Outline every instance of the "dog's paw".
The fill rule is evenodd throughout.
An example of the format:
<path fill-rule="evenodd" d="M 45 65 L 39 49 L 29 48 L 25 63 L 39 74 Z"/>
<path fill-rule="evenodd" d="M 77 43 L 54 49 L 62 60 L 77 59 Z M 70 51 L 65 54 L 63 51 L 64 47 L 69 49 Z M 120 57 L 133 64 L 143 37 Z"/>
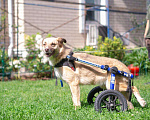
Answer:
<path fill-rule="evenodd" d="M 139 102 L 142 107 L 145 107 L 146 106 L 146 102 L 142 97 L 142 100 L 141 98 Z"/>
<path fill-rule="evenodd" d="M 134 107 L 132 103 L 128 101 L 128 110 L 133 109 L 134 111 Z"/>
<path fill-rule="evenodd" d="M 81 109 L 81 106 L 75 106 L 75 112 L 77 109 Z"/>
<path fill-rule="evenodd" d="M 78 110 L 76 109 L 81 108 L 81 103 L 79 102 L 78 104 L 74 104 L 75 108 L 75 110 Z"/>

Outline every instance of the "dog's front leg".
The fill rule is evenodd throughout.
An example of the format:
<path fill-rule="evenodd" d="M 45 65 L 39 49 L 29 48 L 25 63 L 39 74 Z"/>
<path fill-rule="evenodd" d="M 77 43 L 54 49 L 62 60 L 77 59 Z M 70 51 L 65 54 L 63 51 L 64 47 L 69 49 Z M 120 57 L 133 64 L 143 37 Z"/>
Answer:
<path fill-rule="evenodd" d="M 75 111 L 77 106 L 81 106 L 80 99 L 80 90 L 79 85 L 70 85 L 71 92 L 72 94 L 72 98 L 73 104 L 75 107 Z"/>
<path fill-rule="evenodd" d="M 69 84 L 72 95 L 72 100 L 75 107 L 75 111 L 77 106 L 81 106 L 80 99 L 80 93 L 79 80 L 76 76 L 73 81 L 70 83 Z"/>

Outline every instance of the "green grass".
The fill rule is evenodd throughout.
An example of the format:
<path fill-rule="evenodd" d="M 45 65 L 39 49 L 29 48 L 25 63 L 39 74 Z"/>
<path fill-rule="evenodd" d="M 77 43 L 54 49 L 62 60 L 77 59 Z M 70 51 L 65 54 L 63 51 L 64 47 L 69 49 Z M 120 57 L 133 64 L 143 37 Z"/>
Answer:
<path fill-rule="evenodd" d="M 136 99 L 132 95 L 132 102 L 135 108 L 134 110 L 130 110 L 125 112 L 111 112 L 99 113 L 94 110 L 94 105 L 88 105 L 87 101 L 86 99 L 89 92 L 94 86 L 81 86 L 81 100 L 82 108 L 77 108 L 76 112 L 72 102 L 71 95 L 69 87 L 66 83 L 64 83 L 64 87 L 60 87 L 60 83 L 58 83 L 58 86 L 55 86 L 55 80 L 43 81 L 42 80 L 36 81 L 19 81 L 1 82 L 0 85 L 0 120 L 10 120 L 8 119 L 15 120 L 46 120 L 50 119 L 57 120 L 108 120 L 143 120 L 149 120 L 150 118 L 149 113 L 150 115 L 150 110 L 149 106 L 150 102 L 150 84 L 146 84 L 144 83 L 150 82 L 150 76 L 144 76 L 134 80 L 134 84 L 136 85 L 140 92 L 141 96 L 145 99 L 147 103 L 147 107 L 143 108 L 140 106 Z"/>

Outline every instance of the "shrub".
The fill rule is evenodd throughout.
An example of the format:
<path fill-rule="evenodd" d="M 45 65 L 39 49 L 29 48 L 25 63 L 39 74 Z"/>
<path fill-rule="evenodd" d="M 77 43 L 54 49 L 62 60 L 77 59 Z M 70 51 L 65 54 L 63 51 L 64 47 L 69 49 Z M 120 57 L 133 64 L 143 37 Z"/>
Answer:
<path fill-rule="evenodd" d="M 102 37 L 99 37 L 98 40 L 98 51 L 99 49 L 102 53 L 101 56 L 109 57 L 111 58 L 115 58 L 121 60 L 122 60 L 125 54 L 125 53 L 124 49 L 125 51 L 125 46 L 124 46 L 122 41 L 118 38 L 114 37 L 113 40 L 109 39 L 110 38 L 105 38 L 104 42 L 103 40 L 102 42 Z"/>
<path fill-rule="evenodd" d="M 106 37 L 104 41 L 103 41 L 101 36 L 99 36 L 97 42 L 97 46 L 96 48 L 92 46 L 87 46 L 82 49 L 80 49 L 78 50 L 85 51 L 94 51 L 89 53 L 90 54 L 98 56 L 102 56 L 106 57 L 115 58 L 119 60 L 122 60 L 125 54 L 125 46 L 124 46 L 122 41 L 118 38 L 114 37 L 113 40 Z"/>
<path fill-rule="evenodd" d="M 8 54 L 6 50 L 1 48 L 0 51 L 0 66 L 3 67 L 4 67 L 4 72 L 10 72 L 11 68 L 9 59 Z M 0 69 L 0 73 L 2 73 L 2 69 Z M 3 60 L 3 64 L 2 62 Z"/>
<path fill-rule="evenodd" d="M 42 49 L 41 51 L 40 46 L 37 42 L 36 39 L 36 35 L 32 35 L 30 36 L 26 36 L 25 39 L 25 46 L 27 53 L 27 55 L 25 59 L 20 59 L 21 65 L 21 67 L 25 67 L 28 72 L 36 72 L 38 73 L 36 77 L 39 76 L 37 77 L 47 76 L 51 76 L 46 74 L 40 73 L 43 72 L 50 71 L 52 69 L 47 60 L 44 62 L 43 62 L 45 58 L 43 58 Z"/>
<path fill-rule="evenodd" d="M 128 67 L 129 64 L 133 64 L 135 66 L 139 66 L 141 70 L 144 70 L 146 68 L 150 68 L 150 63 L 148 57 L 148 52 L 146 48 L 141 48 L 139 49 L 135 49 L 129 53 L 126 53 L 124 57 L 123 61 Z"/>

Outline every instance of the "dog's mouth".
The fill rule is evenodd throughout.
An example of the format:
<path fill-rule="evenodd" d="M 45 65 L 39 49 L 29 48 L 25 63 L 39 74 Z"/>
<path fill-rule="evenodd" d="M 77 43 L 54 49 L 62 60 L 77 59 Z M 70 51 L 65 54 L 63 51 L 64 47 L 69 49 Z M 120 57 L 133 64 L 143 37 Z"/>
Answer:
<path fill-rule="evenodd" d="M 54 51 L 50 52 L 45 52 L 45 55 L 48 57 L 50 57 L 56 52 Z"/>

